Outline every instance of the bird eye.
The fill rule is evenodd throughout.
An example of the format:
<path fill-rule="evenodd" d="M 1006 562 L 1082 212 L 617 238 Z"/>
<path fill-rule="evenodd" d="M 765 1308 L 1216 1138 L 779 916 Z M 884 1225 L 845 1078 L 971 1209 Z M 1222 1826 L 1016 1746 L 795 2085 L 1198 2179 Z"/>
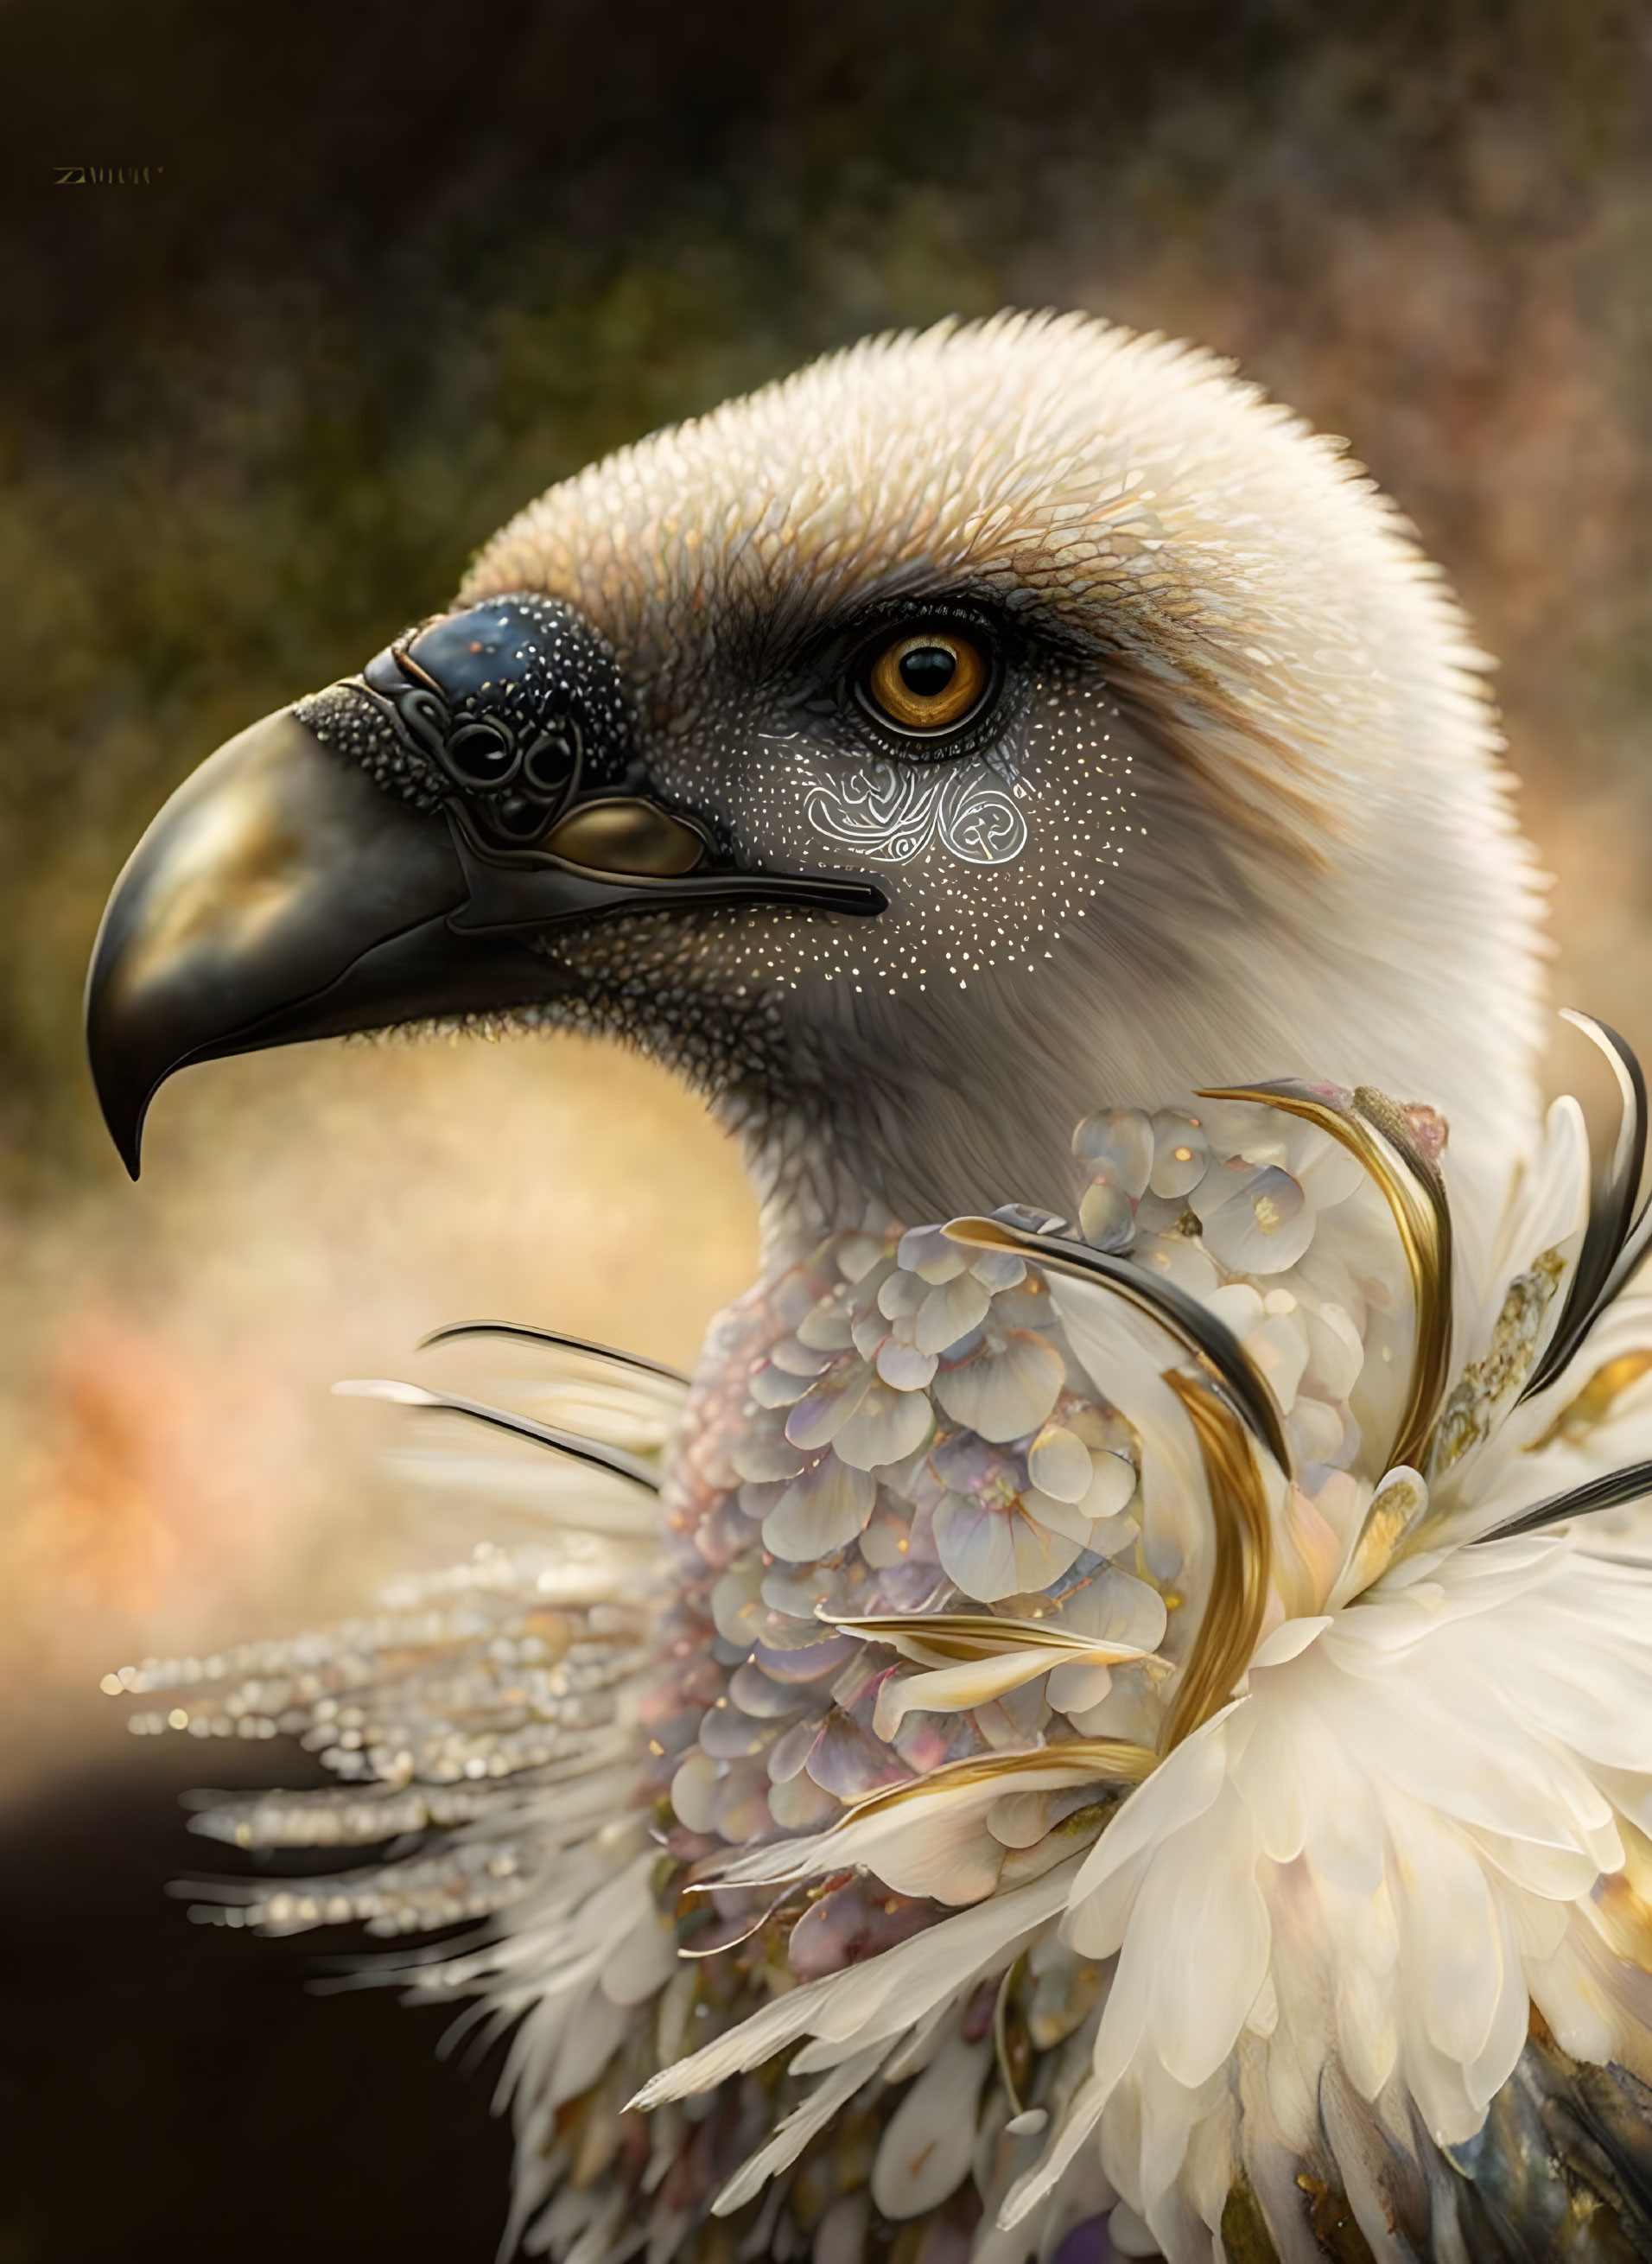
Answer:
<path fill-rule="evenodd" d="M 985 657 L 971 640 L 951 629 L 934 629 L 896 636 L 876 655 L 865 680 L 866 695 L 880 715 L 906 732 L 940 733 L 963 722 L 978 705 L 988 686 L 989 672 Z"/>

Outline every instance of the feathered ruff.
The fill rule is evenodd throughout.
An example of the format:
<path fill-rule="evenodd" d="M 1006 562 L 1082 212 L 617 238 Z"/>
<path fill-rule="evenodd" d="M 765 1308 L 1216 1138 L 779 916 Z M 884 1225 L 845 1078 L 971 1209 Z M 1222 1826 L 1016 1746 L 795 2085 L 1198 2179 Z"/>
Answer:
<path fill-rule="evenodd" d="M 705 2253 L 722 2217 L 753 2256 L 830 2231 L 830 2256 L 883 2255 L 900 2224 L 930 2224 L 944 2253 L 1018 2264 L 1104 2210 L 1121 2253 L 1266 2257 L 1652 2253 L 1652 2159 L 1640 2081 L 1652 2077 L 1652 1535 L 1638 1498 L 1569 1520 L 1566 1494 L 1652 1449 L 1652 1302 L 1609 1302 L 1580 1113 L 1562 1100 L 1491 1270 L 1453 1241 L 1437 1121 L 1365 1095 L 1284 1087 L 1081 1126 L 1091 1231 L 1140 1273 L 1123 1300 L 1042 1214 L 922 1231 L 857 1230 L 728 1317 L 714 1339 L 678 1455 L 709 1506 L 690 1515 L 678 1475 L 669 1584 L 645 1544 L 570 1534 L 465 1575 L 454 1619 L 351 1632 L 272 1713 L 377 1786 L 228 1804 L 201 1821 L 241 1844 L 425 1830 L 413 1853 L 366 1876 L 234 1890 L 235 1915 L 273 1926 L 364 1914 L 383 1929 L 491 1912 L 483 1942 L 403 1970 L 423 1988 L 478 1992 L 494 2023 L 518 2023 L 507 2075 L 523 2144 L 511 2238 L 578 2264 Z M 602 1716 L 543 1752 L 547 1693 L 522 1691 L 516 1644 L 547 1586 Z M 1154 1137 L 1172 1159 L 1164 1197 L 1147 1187 Z"/>
<path fill-rule="evenodd" d="M 1250 1477 L 1267 1498 L 1279 1560 L 1237 1694 L 1180 1740 L 1089 1833 L 1082 1860 L 1047 1844 L 1045 1876 L 938 1922 L 916 1941 L 799 1991 L 647 2086 L 640 2104 L 687 2096 L 801 2038 L 793 2074 L 832 2064 L 855 2048 L 917 2036 L 966 2001 L 983 1970 L 1043 1931 L 1105 1974 L 1083 2075 L 1065 2101 L 999 2148 L 994 2259 L 1047 2251 L 1064 2181 L 1096 2152 L 1125 2215 L 1174 2259 L 1208 2256 L 1246 2196 L 1281 2253 L 1320 2253 L 1304 2195 L 1327 2169 L 1374 2254 L 1400 2257 L 1418 2237 L 1449 2253 L 1450 2194 L 1431 2202 L 1422 2154 L 1470 2147 L 1521 2062 L 1533 2023 L 1560 2056 L 1652 2079 L 1652 1564 L 1631 1562 L 1647 1531 L 1640 1508 L 1540 1534 L 1496 1538 L 1523 1510 L 1651 1443 L 1652 1311 L 1627 1300 L 1582 1339 L 1590 1352 L 1521 1399 L 1563 1319 L 1588 1208 L 1587 1150 L 1575 1105 L 1558 1104 L 1526 1201 L 1508 1223 L 1503 1278 L 1483 1287 L 1438 1273 L 1398 1339 L 1380 1331 L 1384 1368 L 1366 1384 L 1423 1442 L 1419 1462 L 1351 1491 L 1298 1480 L 1253 1448 Z M 771 1886 L 862 1864 L 899 1890 L 970 1904 L 1003 1879 L 993 1801 L 1103 1769 L 1076 1737 L 868 1798 L 839 1824 L 715 1866 L 724 1883 Z M 1057 1288 L 1069 1340 L 1141 1433 L 1143 1495 L 1157 1473 L 1182 1517 L 1199 1498 L 1198 1440 L 1134 1313 L 1070 1284 Z M 1419 1434 L 1409 1384 L 1427 1325 L 1458 1350 L 1431 1390 Z M 1634 2195 L 1618 2196 L 1627 2239 L 1648 2232 Z M 1373 2184 L 1370 2159 L 1404 2160 Z"/>

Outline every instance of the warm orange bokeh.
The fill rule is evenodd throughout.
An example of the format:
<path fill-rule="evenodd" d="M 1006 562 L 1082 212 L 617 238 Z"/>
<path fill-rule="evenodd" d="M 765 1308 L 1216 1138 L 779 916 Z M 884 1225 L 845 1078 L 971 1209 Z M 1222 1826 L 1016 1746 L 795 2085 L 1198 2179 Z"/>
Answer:
<path fill-rule="evenodd" d="M 103 1673 L 146 1653 L 183 1654 L 353 1608 L 416 1547 L 406 1491 L 385 1477 L 379 1448 L 408 1439 L 409 1418 L 329 1395 L 344 1375 L 431 1373 L 417 1339 L 441 1322 L 484 1315 L 534 1320 L 689 1362 L 710 1313 L 750 1276 L 756 1226 L 735 1155 L 676 1085 L 634 1058 L 568 1039 L 519 1042 L 333 1047 L 224 1065 L 183 1079 L 157 1103 L 142 1182 L 133 1189 L 113 1170 L 68 1214 L 21 1235 L 0 1311 L 29 1342 L 0 1406 L 0 1449 L 15 1475 L 11 1513 L 0 1527 L 0 1584 L 6 1641 L 0 1699 L 57 1694 L 59 1750 L 15 1751 L 4 1785 L 62 1760 L 75 1722 L 92 1723 Z"/>

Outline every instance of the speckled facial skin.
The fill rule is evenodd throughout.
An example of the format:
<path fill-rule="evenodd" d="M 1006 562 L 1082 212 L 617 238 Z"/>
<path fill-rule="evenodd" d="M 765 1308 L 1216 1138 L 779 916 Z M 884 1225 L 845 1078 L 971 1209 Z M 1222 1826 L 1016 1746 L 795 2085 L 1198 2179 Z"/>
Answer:
<path fill-rule="evenodd" d="M 1094 1104 L 1267 1073 L 1359 1078 L 1443 1107 L 1465 1160 L 1501 1166 L 1532 1124 L 1535 904 L 1474 656 L 1453 602 L 1397 515 L 1346 457 L 1201 352 L 1081 318 L 1010 317 L 864 345 L 598 464 L 531 505 L 482 551 L 461 598 L 540 590 L 575 604 L 613 647 L 657 792 L 704 816 L 754 865 L 875 874 L 890 904 L 875 921 L 775 911 L 648 915 L 545 946 L 578 974 L 581 997 L 547 1013 L 626 1034 L 682 1068 L 745 1134 L 774 1233 L 841 1220 L 872 1195 L 910 1220 L 1039 1193 L 1062 1208 L 1071 1194 L 1065 1128 Z M 937 755 L 889 737 L 844 687 L 866 638 L 940 616 L 981 636 L 1002 672 L 988 713 Z M 1001 855 L 974 862 L 936 816 L 945 789 L 955 808 L 986 797 Z M 917 835 L 846 841 L 872 788 L 918 809 Z"/>

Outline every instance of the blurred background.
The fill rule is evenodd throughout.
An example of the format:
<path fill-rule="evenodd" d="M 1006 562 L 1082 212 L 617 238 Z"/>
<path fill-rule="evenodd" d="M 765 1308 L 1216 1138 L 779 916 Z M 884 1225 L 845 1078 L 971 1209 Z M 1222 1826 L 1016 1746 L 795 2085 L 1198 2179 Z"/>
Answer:
<path fill-rule="evenodd" d="M 178 1803 L 187 1786 L 235 1781 L 235 1752 L 129 1738 L 98 1677 L 141 1654 L 205 1648 L 350 1608 L 402 1544 L 372 1411 L 326 1396 L 336 1375 L 402 1371 L 424 1329 L 483 1311 L 544 1321 L 686 1362 L 711 1312 L 750 1277 L 755 1223 L 733 1154 L 660 1075 L 576 1042 L 315 1048 L 191 1072 L 156 1107 L 140 1187 L 127 1185 L 98 1121 L 80 1057 L 78 990 L 101 902 L 129 846 L 170 786 L 247 720 L 352 667 L 450 593 L 470 552 L 511 510 L 594 455 L 871 330 L 1018 304 L 1076 306 L 1215 345 L 1368 462 L 1450 571 L 1491 651 L 1526 824 L 1554 879 L 1555 987 L 1652 1050 L 1652 15 L 1623 0 L 837 0 L 830 9 L 773 0 L 13 0 L 0 8 L 0 1907 L 8 1970 L 0 2091 L 0 2264 L 487 2259 L 498 2235 L 508 2149 L 487 2085 L 434 2059 L 441 2022 L 373 1994 L 315 1999 L 316 1948 L 193 1930 L 163 1883 L 200 1864 Z M 240 1773 L 301 1781 L 302 1760 L 262 1748 Z"/>

